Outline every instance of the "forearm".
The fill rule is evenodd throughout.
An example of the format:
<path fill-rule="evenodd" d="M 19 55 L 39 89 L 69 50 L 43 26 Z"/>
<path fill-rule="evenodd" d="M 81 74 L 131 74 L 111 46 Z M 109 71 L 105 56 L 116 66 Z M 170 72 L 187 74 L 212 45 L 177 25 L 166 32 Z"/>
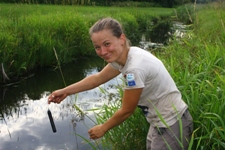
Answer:
<path fill-rule="evenodd" d="M 102 82 L 97 82 L 97 78 L 95 76 L 97 75 L 93 75 L 89 76 L 78 82 L 70 85 L 66 87 L 63 89 L 67 95 L 69 95 L 77 93 L 88 90 L 92 89 L 100 85 L 101 83 Z"/>
<path fill-rule="evenodd" d="M 104 131 L 106 132 L 111 129 L 125 121 L 125 120 L 131 116 L 133 112 L 126 112 L 120 109 L 112 116 L 112 117 L 103 124 L 102 125 Z"/>
<path fill-rule="evenodd" d="M 96 139 L 101 137 L 109 130 L 120 124 L 133 114 L 137 106 L 140 96 L 142 92 L 142 88 L 138 88 L 140 89 L 125 90 L 124 92 L 124 96 L 123 96 L 121 109 L 120 109 L 114 113 L 114 115 L 108 120 L 104 123 L 100 125 L 96 125 L 96 126 L 90 129 L 88 133 L 89 133 L 91 139 Z"/>

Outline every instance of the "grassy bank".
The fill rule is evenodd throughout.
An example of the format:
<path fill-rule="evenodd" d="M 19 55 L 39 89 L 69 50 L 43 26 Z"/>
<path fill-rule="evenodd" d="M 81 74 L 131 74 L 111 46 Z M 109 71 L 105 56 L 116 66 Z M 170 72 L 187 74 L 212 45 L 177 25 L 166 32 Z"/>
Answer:
<path fill-rule="evenodd" d="M 62 63 L 72 60 L 81 55 L 85 56 L 90 55 L 94 55 L 94 51 L 88 35 L 88 28 L 98 19 L 105 16 L 110 16 L 114 17 L 122 22 L 130 39 L 135 42 L 135 37 L 141 38 L 137 31 L 146 29 L 151 22 L 149 18 L 164 15 L 170 16 L 173 10 L 169 9 L 149 8 L 124 8 L 84 7 L 62 6 L 34 5 L 7 5 L 1 4 L 0 14 L 2 19 L 0 21 L 0 60 L 4 63 L 6 70 L 9 75 L 17 71 L 18 74 L 25 72 L 37 66 L 53 65 L 57 64 L 53 49 L 54 46 Z M 225 43 L 225 19 L 224 4 L 220 3 L 197 7 L 195 12 L 193 6 L 189 9 L 193 9 L 194 15 L 187 19 L 187 22 L 193 21 L 192 30 L 187 32 L 186 36 L 181 39 L 174 40 L 160 52 L 153 51 L 165 64 L 178 86 L 183 96 L 184 101 L 188 104 L 189 108 L 194 120 L 194 132 L 192 137 L 193 143 L 190 144 L 190 149 L 221 150 L 225 148 L 225 126 L 224 122 L 225 118 L 225 68 L 225 55 L 224 51 Z M 138 110 L 137 112 L 122 125 L 110 131 L 103 139 L 103 144 L 122 149 L 132 149 L 140 146 L 144 146 L 146 133 L 148 125 Z M 97 114 L 99 123 L 104 122 L 119 107 L 120 103 L 111 107 L 106 107 L 102 110 L 103 114 Z M 187 12 L 184 6 L 185 12 Z"/>
<path fill-rule="evenodd" d="M 11 78 L 25 74 L 37 67 L 56 65 L 57 63 L 54 53 L 53 48 L 56 48 L 60 63 L 65 63 L 70 62 L 78 57 L 84 57 L 92 55 L 95 55 L 91 41 L 88 34 L 88 30 L 94 22 L 103 17 L 113 17 L 121 21 L 125 29 L 126 34 L 133 44 L 137 44 L 141 38 L 140 32 L 144 31 L 151 25 L 151 18 L 162 16 L 170 16 L 172 12 L 172 9 L 162 8 L 146 8 L 128 7 L 124 8 L 120 7 L 92 7 L 70 6 L 46 5 L 6 4 L 0 4 L 0 59 L 4 66 L 6 74 Z"/>
<path fill-rule="evenodd" d="M 191 112 L 194 118 L 195 131 L 193 135 L 195 144 L 193 149 L 216 150 L 221 150 L 225 148 L 225 127 L 224 123 L 225 117 L 225 90 L 225 54 L 224 50 L 225 44 L 225 30 L 224 26 L 225 20 L 225 5 L 221 3 L 216 3 L 202 7 L 201 10 L 197 11 L 194 25 L 193 36 L 190 38 L 187 37 L 180 42 L 172 44 L 167 50 L 165 61 L 166 59 L 169 63 L 172 74 L 180 87 L 179 87 L 183 94 L 183 97 L 188 104 Z M 168 61 L 168 57 L 171 59 Z"/>

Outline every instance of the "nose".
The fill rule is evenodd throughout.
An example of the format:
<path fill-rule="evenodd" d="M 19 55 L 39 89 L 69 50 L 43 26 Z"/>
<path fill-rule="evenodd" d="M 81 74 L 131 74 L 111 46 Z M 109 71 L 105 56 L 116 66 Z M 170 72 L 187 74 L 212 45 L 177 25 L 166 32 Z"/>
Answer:
<path fill-rule="evenodd" d="M 107 51 L 105 47 L 101 47 L 100 51 L 99 52 L 100 55 L 104 55 L 108 52 Z"/>

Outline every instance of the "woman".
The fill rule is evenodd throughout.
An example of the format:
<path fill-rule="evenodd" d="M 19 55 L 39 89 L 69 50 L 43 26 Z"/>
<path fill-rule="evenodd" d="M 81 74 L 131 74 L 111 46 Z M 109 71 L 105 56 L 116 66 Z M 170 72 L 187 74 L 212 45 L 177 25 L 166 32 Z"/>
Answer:
<path fill-rule="evenodd" d="M 150 125 L 149 131 L 147 137 L 147 149 L 155 150 L 168 149 L 168 144 L 172 150 L 180 150 L 181 146 L 178 141 L 181 142 L 184 149 L 188 149 L 188 143 L 193 129 L 192 124 L 192 118 L 190 114 L 187 110 L 187 106 L 181 98 L 181 94 L 162 62 L 150 53 L 138 47 L 130 47 L 129 42 L 124 33 L 120 24 L 117 20 L 110 18 L 105 18 L 96 22 L 89 30 L 90 36 L 97 54 L 99 56 L 109 63 L 99 73 L 91 75 L 78 82 L 59 90 L 55 91 L 49 96 L 48 101 L 49 105 L 52 102 L 59 103 L 69 95 L 92 89 L 106 82 L 122 73 L 126 82 L 126 86 L 124 90 L 124 94 L 122 100 L 122 105 L 120 109 L 116 111 L 112 117 L 103 124 L 95 126 L 88 131 L 90 138 L 95 140 L 103 136 L 107 131 L 120 124 L 131 116 L 137 106 L 139 106 L 143 111 Z M 184 136 L 180 137 L 180 125 Z M 182 125 L 178 123 L 180 119 L 182 121 Z"/>

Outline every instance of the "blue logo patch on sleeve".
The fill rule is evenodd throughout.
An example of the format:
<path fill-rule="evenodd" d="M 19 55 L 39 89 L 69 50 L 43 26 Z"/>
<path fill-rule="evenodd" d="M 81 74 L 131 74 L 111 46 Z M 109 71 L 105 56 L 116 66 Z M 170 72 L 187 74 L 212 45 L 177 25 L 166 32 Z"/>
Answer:
<path fill-rule="evenodd" d="M 136 84 L 134 78 L 135 80 L 134 74 L 128 74 L 126 75 L 127 85 L 130 86 L 135 86 Z"/>
<path fill-rule="evenodd" d="M 128 86 L 135 86 L 136 85 L 135 81 L 128 81 Z"/>

